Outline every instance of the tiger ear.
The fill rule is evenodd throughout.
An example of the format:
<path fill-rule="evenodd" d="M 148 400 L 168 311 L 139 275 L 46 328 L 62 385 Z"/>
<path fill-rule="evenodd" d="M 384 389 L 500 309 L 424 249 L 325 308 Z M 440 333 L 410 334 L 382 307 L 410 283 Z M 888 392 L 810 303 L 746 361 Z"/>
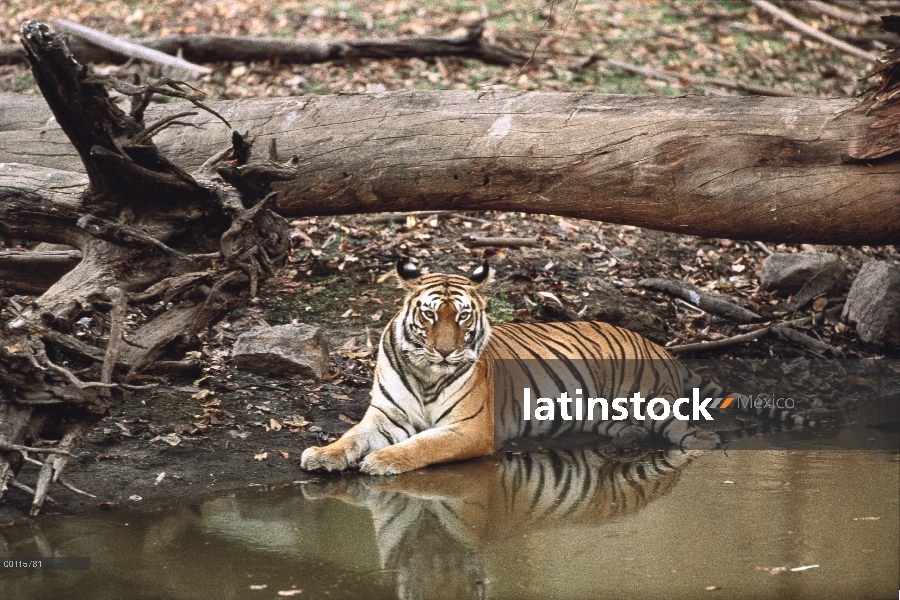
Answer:
<path fill-rule="evenodd" d="M 403 257 L 397 261 L 397 274 L 400 279 L 403 286 L 408 289 L 414 287 L 413 281 L 421 276 L 421 273 L 416 265 L 407 257 Z"/>
<path fill-rule="evenodd" d="M 476 284 L 476 287 L 481 288 L 490 283 L 493 279 L 493 274 L 488 264 L 487 260 L 484 260 L 481 265 L 476 266 L 469 274 L 468 277 L 472 282 Z"/>

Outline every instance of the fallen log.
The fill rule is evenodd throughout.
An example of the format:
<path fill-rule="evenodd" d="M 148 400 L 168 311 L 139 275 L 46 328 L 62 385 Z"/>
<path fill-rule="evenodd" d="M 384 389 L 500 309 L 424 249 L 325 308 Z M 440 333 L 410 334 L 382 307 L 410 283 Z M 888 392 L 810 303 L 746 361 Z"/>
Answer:
<path fill-rule="evenodd" d="M 525 64 L 530 56 L 482 39 L 483 27 L 479 24 L 470 28 L 464 36 L 404 38 L 381 40 L 334 40 L 304 39 L 296 40 L 272 38 L 238 37 L 211 34 L 203 35 L 172 35 L 155 38 L 138 38 L 130 42 L 172 56 L 179 55 L 186 60 L 197 63 L 275 61 L 285 64 L 306 64 L 361 59 L 420 58 L 453 56 L 478 59 L 485 63 L 505 66 Z M 121 64 L 128 60 L 129 54 L 98 46 L 79 39 L 72 39 L 70 45 L 73 55 L 82 62 Z M 24 61 L 25 55 L 19 44 L 0 45 L 0 64 L 14 64 Z"/>
<path fill-rule="evenodd" d="M 762 319 L 759 315 L 738 305 L 727 297 L 701 290 L 692 285 L 682 281 L 672 279 L 648 278 L 637 282 L 641 287 L 669 293 L 689 302 L 693 305 L 704 311 L 742 323 L 748 323 Z"/>
<path fill-rule="evenodd" d="M 416 91 L 213 102 L 208 104 L 261 145 L 276 137 L 281 160 L 294 156 L 281 172 L 283 179 L 276 184 L 278 212 L 287 216 L 416 211 L 505 210 L 585 218 L 707 237 L 818 244 L 891 244 L 900 239 L 900 159 L 889 153 L 876 161 L 853 160 L 883 109 L 845 112 L 856 105 L 851 99 L 735 97 L 678 97 L 522 92 Z M 23 163 L 67 171 L 83 171 L 76 153 L 38 98 L 0 96 L 0 163 Z M 196 168 L 219 150 L 228 128 L 210 114 L 182 118 L 200 129 L 166 129 L 154 137 L 159 148 L 185 168 Z M 147 119 L 159 120 L 184 111 L 182 103 L 148 107 Z M 0 165 L 0 186 L 10 185 L 3 172 Z"/>

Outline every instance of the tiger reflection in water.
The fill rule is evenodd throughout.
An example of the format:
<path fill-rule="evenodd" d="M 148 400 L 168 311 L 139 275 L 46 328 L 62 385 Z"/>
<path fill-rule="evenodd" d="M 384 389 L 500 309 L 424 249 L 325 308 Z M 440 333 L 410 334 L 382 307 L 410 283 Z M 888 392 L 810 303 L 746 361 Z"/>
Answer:
<path fill-rule="evenodd" d="M 483 598 L 491 596 L 490 576 L 481 559 L 481 552 L 488 544 L 521 538 L 526 529 L 530 533 L 558 525 L 600 525 L 614 518 L 635 513 L 650 502 L 668 493 L 676 484 L 683 466 L 702 451 L 646 451 L 633 455 L 610 455 L 591 448 L 502 454 L 464 464 L 430 469 L 426 478 L 415 472 L 389 478 L 343 477 L 302 487 L 305 497 L 312 499 L 332 498 L 371 510 L 383 576 L 395 580 L 382 582 L 395 585 L 400 598 Z"/>

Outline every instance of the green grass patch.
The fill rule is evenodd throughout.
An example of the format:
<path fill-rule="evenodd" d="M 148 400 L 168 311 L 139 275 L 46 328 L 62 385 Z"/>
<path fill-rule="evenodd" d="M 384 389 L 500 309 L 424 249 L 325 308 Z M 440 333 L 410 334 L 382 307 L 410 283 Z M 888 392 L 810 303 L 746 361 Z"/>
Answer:
<path fill-rule="evenodd" d="M 513 307 L 508 300 L 506 294 L 505 290 L 502 284 L 497 284 L 493 286 L 493 290 L 488 299 L 488 314 L 489 320 L 492 325 L 497 325 L 512 322 L 516 315 Z"/>

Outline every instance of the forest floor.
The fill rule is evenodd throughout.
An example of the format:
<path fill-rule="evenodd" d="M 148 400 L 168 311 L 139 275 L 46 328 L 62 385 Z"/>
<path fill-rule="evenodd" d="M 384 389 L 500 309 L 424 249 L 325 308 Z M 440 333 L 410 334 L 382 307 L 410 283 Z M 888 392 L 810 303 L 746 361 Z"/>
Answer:
<path fill-rule="evenodd" d="M 714 316 L 673 297 L 638 286 L 646 276 L 678 279 L 726 296 L 761 315 L 765 322 L 809 315 L 809 309 L 785 315 L 786 297 L 759 289 L 758 267 L 770 251 L 797 252 L 814 248 L 692 237 L 612 224 L 515 213 L 434 213 L 388 218 L 370 215 L 302 219 L 291 222 L 294 246 L 288 266 L 210 331 L 197 353 L 204 366 L 190 379 L 145 376 L 144 383 L 159 384 L 153 391 L 136 393 L 95 428 L 66 472 L 71 483 L 98 496 L 93 500 L 56 488 L 52 494 L 61 504 L 45 508 L 45 514 L 74 512 L 151 498 L 295 481 L 311 477 L 298 467 L 303 448 L 332 441 L 362 417 L 367 405 L 379 335 L 403 297 L 393 278 L 387 278 L 398 256 L 410 256 L 432 271 L 464 273 L 486 258 L 497 273 L 489 301 L 493 323 L 594 318 L 631 328 L 665 346 L 720 339 L 752 329 Z M 600 61 L 586 68 L 571 68 L 593 54 L 666 71 L 718 77 L 802 96 L 852 97 L 865 86 L 859 81 L 871 67 L 865 61 L 803 37 L 743 1 L 467 2 L 463 0 L 365 3 L 357 2 L 150 3 L 77 0 L 66 4 L 18 0 L 0 3 L 0 43 L 15 42 L 18 25 L 26 19 L 66 18 L 121 36 L 208 33 L 330 39 L 454 34 L 476 21 L 485 20 L 486 38 L 534 55 L 541 64 L 501 68 L 466 59 L 392 59 L 306 65 L 249 64 L 213 65 L 217 72 L 199 86 L 213 99 L 414 89 L 512 89 L 669 94 L 734 94 L 726 89 L 629 74 Z M 237 335 L 260 323 L 311 323 L 323 328 L 332 346 L 332 366 L 321 382 L 258 376 L 236 370 L 229 352 Z M 712 358 L 815 358 L 811 351 L 768 337 L 690 356 Z M 900 357 L 862 344 L 852 329 L 834 319 L 799 328 L 851 357 Z M 840 255 L 850 267 L 843 289 L 817 301 L 818 312 L 843 302 L 852 279 L 865 260 L 876 258 L 900 264 L 897 247 L 816 247 Z M 878 53 L 878 25 L 853 25 L 799 10 L 794 13 L 817 27 Z M 34 82 L 24 65 L 0 66 L 0 91 L 37 94 Z M 469 247 L 466 235 L 534 237 L 537 246 L 521 248 Z M 13 489 L 0 509 L 0 522 L 18 520 L 27 509 L 27 497 Z M 900 8 L 900 2 L 868 2 L 861 5 Z M 97 71 L 119 74 L 120 67 L 99 64 Z M 9 248 L 25 243 L 19 240 L 0 240 Z"/>

